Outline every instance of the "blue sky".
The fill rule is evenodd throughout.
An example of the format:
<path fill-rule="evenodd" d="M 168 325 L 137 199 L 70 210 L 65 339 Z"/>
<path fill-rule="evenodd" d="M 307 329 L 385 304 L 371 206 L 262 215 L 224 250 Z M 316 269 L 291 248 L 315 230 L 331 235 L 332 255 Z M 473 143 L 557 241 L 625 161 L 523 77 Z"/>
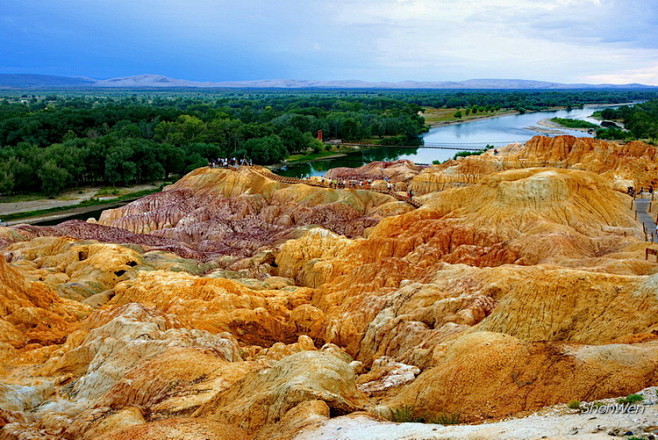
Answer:
<path fill-rule="evenodd" d="M 462 80 L 474 78 L 515 78 L 567 82 L 618 83 L 637 82 L 658 85 L 658 0 L 304 0 L 0 0 L 0 73 L 33 73 L 104 78 L 150 73 L 198 81 L 216 81 L 288 78 L 316 80 L 355 79 L 378 81 L 425 80 Z"/>

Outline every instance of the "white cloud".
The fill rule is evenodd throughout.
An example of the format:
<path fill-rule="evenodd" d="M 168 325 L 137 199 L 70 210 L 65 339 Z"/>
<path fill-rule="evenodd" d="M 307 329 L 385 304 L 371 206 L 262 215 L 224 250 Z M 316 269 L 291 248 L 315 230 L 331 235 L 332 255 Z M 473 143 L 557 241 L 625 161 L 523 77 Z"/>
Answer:
<path fill-rule="evenodd" d="M 363 0 L 349 1 L 334 1 L 328 9 L 329 24 L 350 31 L 353 40 L 367 41 L 369 45 L 367 60 L 374 63 L 372 71 L 379 75 L 379 79 L 464 79 L 476 77 L 516 77 L 571 82 L 595 74 L 610 75 L 633 66 L 640 60 L 647 65 L 658 60 L 658 42 L 649 37 L 656 34 L 655 8 L 647 7 L 638 10 L 639 0 L 486 0 L 387 0 L 375 2 Z M 627 31 L 631 20 L 634 32 Z"/>
<path fill-rule="evenodd" d="M 654 85 L 658 86 L 658 62 L 651 65 L 634 69 L 625 70 L 615 73 L 585 76 L 584 80 L 588 82 L 616 84 L 620 84 L 639 83 L 649 85 Z"/>
<path fill-rule="evenodd" d="M 162 59 L 161 64 L 150 62 L 148 71 L 167 71 L 161 67 L 186 62 L 180 71 L 197 69 L 208 79 L 240 79 L 238 67 L 231 71 L 232 78 L 214 77 L 213 68 L 217 71 L 242 63 L 258 68 L 242 72 L 245 77 L 280 75 L 309 79 L 422 80 L 446 80 L 490 77 L 523 78 L 577 83 L 586 78 L 637 78 L 655 83 L 654 74 L 658 58 L 658 2 L 645 0 L 282 0 L 250 0 L 239 2 L 228 0 L 116 0 L 112 2 L 90 2 L 86 0 L 36 1 L 18 5 L 1 0 L 9 6 L 0 10 L 0 43 L 14 51 L 15 60 L 25 59 L 24 53 L 33 53 L 35 47 L 23 42 L 36 39 L 8 20 L 20 17 L 17 23 L 30 23 L 40 36 L 48 28 L 48 37 L 72 53 L 85 48 L 77 42 L 79 36 L 93 40 L 95 46 L 117 48 L 112 62 L 120 63 L 122 54 L 154 53 L 153 59 Z M 73 56 L 76 62 L 84 56 Z M 156 55 L 165 51 L 166 57 Z"/>

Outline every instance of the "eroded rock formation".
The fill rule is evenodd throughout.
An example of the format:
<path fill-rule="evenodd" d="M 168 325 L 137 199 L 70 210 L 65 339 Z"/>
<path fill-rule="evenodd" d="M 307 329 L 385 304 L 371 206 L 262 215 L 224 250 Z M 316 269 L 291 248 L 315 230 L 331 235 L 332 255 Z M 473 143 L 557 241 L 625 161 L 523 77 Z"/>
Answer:
<path fill-rule="evenodd" d="M 459 412 L 462 423 L 510 417 L 576 399 L 589 401 L 629 394 L 658 384 L 658 263 L 645 259 L 644 234 L 630 207 L 631 198 L 618 190 L 621 181 L 649 182 L 657 177 L 653 147 L 635 143 L 624 145 L 566 137 L 553 139 L 535 138 L 524 147 L 517 145 L 423 170 L 405 162 L 331 171 L 332 178 L 382 179 L 417 189 L 423 205 L 419 210 L 390 196 L 362 189 L 335 189 L 274 181 L 263 169 L 197 169 L 164 191 L 103 214 L 99 222 L 67 222 L 57 226 L 0 228 L 0 407 L 0 438 L 96 439 L 279 439 L 331 438 L 338 431 L 387 439 L 431 435 L 430 425 L 394 425 L 381 419 L 406 414 L 432 421 Z M 502 438 L 512 428 L 506 422 L 488 427 L 439 428 L 444 438 Z M 472 177 L 465 187 L 445 188 L 467 175 Z M 629 163 L 633 156 L 643 167 Z"/>
<path fill-rule="evenodd" d="M 623 144 L 590 138 L 579 138 L 571 136 L 562 136 L 552 137 L 536 136 L 524 144 L 515 144 L 489 151 L 481 155 L 464 157 L 446 162 L 440 165 L 427 168 L 413 178 L 409 185 L 417 195 L 475 184 L 488 175 L 504 170 L 537 167 L 547 167 L 573 169 L 590 171 L 604 176 L 609 183 L 618 190 L 625 191 L 629 185 L 639 188 L 658 184 L 658 148 L 638 141 Z"/>

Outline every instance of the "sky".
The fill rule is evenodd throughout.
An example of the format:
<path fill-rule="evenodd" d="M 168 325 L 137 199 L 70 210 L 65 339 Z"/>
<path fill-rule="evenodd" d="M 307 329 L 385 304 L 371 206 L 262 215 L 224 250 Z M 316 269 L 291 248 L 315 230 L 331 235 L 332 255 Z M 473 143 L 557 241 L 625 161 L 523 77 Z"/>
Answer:
<path fill-rule="evenodd" d="M 0 0 L 0 73 L 34 73 L 103 79 L 149 73 L 196 81 L 223 81 L 273 79 L 398 81 L 455 81 L 479 78 L 527 79 L 571 83 L 638 83 L 658 85 L 658 0 L 244 0 Z"/>

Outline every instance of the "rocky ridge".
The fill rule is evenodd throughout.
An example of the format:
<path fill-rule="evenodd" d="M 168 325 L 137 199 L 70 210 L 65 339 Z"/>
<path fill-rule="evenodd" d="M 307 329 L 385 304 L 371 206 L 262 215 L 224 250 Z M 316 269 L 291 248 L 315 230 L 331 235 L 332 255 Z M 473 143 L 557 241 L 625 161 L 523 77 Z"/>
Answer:
<path fill-rule="evenodd" d="M 608 436 L 608 431 L 646 433 L 656 406 L 647 393 L 644 421 L 623 414 L 605 420 L 606 429 L 599 429 L 583 415 L 565 413 L 568 400 L 589 401 L 624 396 L 658 384 L 658 263 L 645 259 L 642 228 L 629 208 L 631 197 L 617 190 L 627 179 L 658 179 L 650 148 L 562 138 L 533 140 L 524 148 L 513 145 L 485 155 L 423 169 L 402 163 L 333 171 L 334 175 L 377 180 L 377 176 L 420 190 L 421 183 L 434 185 L 478 168 L 468 186 L 423 193 L 419 210 L 390 196 L 363 189 L 336 189 L 274 181 L 264 170 L 199 168 L 162 192 L 104 213 L 98 222 L 68 222 L 52 227 L 0 227 L 0 330 L 0 439 L 150 439 L 154 438 L 273 439 L 341 438 L 560 438 Z M 392 424 L 406 412 L 407 419 L 444 420 L 446 414 L 459 414 L 460 422 L 494 422 L 454 427 L 414 423 Z M 563 165 L 524 168 L 530 158 Z M 627 164 L 630 155 L 646 162 L 642 171 Z M 544 419 L 521 418 L 538 410 Z M 559 411 L 545 415 L 552 404 Z"/>

